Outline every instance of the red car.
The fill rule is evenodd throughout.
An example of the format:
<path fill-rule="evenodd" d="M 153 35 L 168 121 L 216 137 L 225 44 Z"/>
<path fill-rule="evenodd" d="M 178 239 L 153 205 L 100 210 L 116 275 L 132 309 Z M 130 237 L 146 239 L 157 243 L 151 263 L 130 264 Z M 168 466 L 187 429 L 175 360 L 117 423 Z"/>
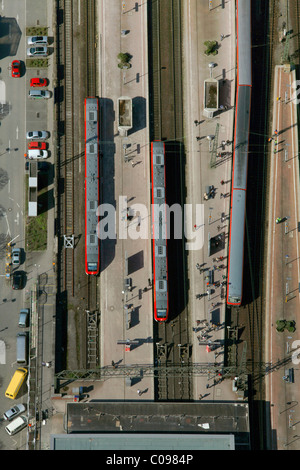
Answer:
<path fill-rule="evenodd" d="M 28 149 L 33 149 L 46 150 L 46 144 L 45 142 L 41 142 L 31 141 L 28 145 Z"/>
<path fill-rule="evenodd" d="M 12 63 L 12 77 L 15 78 L 19 78 L 21 75 L 21 62 L 18 60 L 14 60 Z"/>
<path fill-rule="evenodd" d="M 42 87 L 47 86 L 47 79 L 43 78 L 32 78 L 30 81 L 30 87 Z"/>

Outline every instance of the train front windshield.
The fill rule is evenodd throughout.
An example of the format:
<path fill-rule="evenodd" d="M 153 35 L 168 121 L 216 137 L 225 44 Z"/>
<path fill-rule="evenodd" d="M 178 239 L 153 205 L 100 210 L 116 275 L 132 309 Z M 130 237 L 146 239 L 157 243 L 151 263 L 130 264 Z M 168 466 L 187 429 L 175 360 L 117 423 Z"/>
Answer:
<path fill-rule="evenodd" d="M 93 272 L 97 271 L 97 263 L 89 263 L 88 266 L 88 270 L 89 272 Z"/>
<path fill-rule="evenodd" d="M 157 318 L 161 319 L 166 318 L 166 310 L 157 310 Z"/>

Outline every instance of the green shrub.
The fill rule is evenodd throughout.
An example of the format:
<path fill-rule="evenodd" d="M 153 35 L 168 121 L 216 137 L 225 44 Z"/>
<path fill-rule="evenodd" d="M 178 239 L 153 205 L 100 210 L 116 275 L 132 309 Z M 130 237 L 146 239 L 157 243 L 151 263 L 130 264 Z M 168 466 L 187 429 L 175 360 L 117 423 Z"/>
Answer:
<path fill-rule="evenodd" d="M 294 332 L 296 329 L 294 320 L 289 321 L 283 320 L 277 320 L 276 323 L 276 330 L 279 332 L 283 332 L 285 329 L 290 332 Z"/>
<path fill-rule="evenodd" d="M 218 45 L 217 41 L 205 41 L 204 44 L 206 47 L 207 48 L 205 52 L 206 55 L 217 55 L 218 53 L 217 47 Z"/>

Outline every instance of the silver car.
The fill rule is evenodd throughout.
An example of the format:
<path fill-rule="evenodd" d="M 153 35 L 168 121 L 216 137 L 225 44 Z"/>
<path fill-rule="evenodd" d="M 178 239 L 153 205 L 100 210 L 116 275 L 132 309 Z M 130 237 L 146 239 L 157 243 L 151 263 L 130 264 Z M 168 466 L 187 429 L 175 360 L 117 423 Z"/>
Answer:
<path fill-rule="evenodd" d="M 32 57 L 45 57 L 48 55 L 48 51 L 47 46 L 37 46 L 35 47 L 31 47 L 27 49 L 27 56 Z"/>
<path fill-rule="evenodd" d="M 40 99 L 38 98 L 43 98 L 47 99 L 50 98 L 51 94 L 49 90 L 42 90 L 34 89 L 32 90 L 30 89 L 28 94 L 29 98 Z"/>
<path fill-rule="evenodd" d="M 21 249 L 19 248 L 14 248 L 12 251 L 12 264 L 16 266 L 16 265 L 19 266 L 20 264 L 21 253 Z"/>
<path fill-rule="evenodd" d="M 30 36 L 32 37 L 28 37 L 27 42 L 28 45 L 42 44 L 46 45 L 48 42 L 48 37 L 46 36 Z"/>
<path fill-rule="evenodd" d="M 28 131 L 26 134 L 26 138 L 29 139 L 35 140 L 36 139 L 40 140 L 44 140 L 48 138 L 49 137 L 49 133 L 46 131 Z"/>
<path fill-rule="evenodd" d="M 24 405 L 22 404 L 17 404 L 19 405 L 15 405 L 4 413 L 3 416 L 4 419 L 10 421 L 16 417 L 21 413 L 25 412 L 26 410 Z"/>

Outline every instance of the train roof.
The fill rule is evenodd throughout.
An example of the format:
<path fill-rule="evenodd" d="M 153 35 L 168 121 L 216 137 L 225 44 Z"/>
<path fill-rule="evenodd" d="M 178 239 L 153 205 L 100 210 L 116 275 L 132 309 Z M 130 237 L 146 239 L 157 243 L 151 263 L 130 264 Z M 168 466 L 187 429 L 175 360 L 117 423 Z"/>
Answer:
<path fill-rule="evenodd" d="M 86 261 L 88 266 L 88 270 L 92 271 L 98 269 L 99 245 L 99 239 L 97 235 L 98 216 L 97 211 L 99 203 L 99 165 L 98 142 L 98 100 L 95 98 L 87 98 L 86 101 L 85 120 L 86 118 L 85 127 L 85 195 L 86 229 Z"/>
<path fill-rule="evenodd" d="M 246 192 L 245 190 L 234 190 L 232 196 L 231 226 L 230 229 L 231 233 L 230 244 L 230 252 L 228 280 L 228 301 L 231 302 L 233 298 L 241 299 L 242 295 L 242 290 L 244 247 L 245 216 Z"/>
<path fill-rule="evenodd" d="M 166 310 L 168 305 L 167 263 L 167 244 L 166 240 L 167 234 L 166 211 L 165 204 L 165 159 L 164 146 L 163 142 L 153 142 L 152 147 L 152 192 L 153 196 L 152 200 L 153 204 L 153 225 L 154 251 L 153 255 L 155 259 L 154 267 L 155 271 L 155 291 L 156 307 L 157 311 L 162 310 Z"/>
<path fill-rule="evenodd" d="M 241 188 L 246 190 L 247 180 L 248 158 L 249 125 L 250 121 L 251 87 L 239 87 L 237 94 L 236 122 L 235 127 L 235 132 L 233 172 L 233 189 Z"/>
<path fill-rule="evenodd" d="M 237 7 L 237 18 L 238 52 L 238 84 L 252 86 L 251 54 L 251 0 L 238 0 Z"/>

